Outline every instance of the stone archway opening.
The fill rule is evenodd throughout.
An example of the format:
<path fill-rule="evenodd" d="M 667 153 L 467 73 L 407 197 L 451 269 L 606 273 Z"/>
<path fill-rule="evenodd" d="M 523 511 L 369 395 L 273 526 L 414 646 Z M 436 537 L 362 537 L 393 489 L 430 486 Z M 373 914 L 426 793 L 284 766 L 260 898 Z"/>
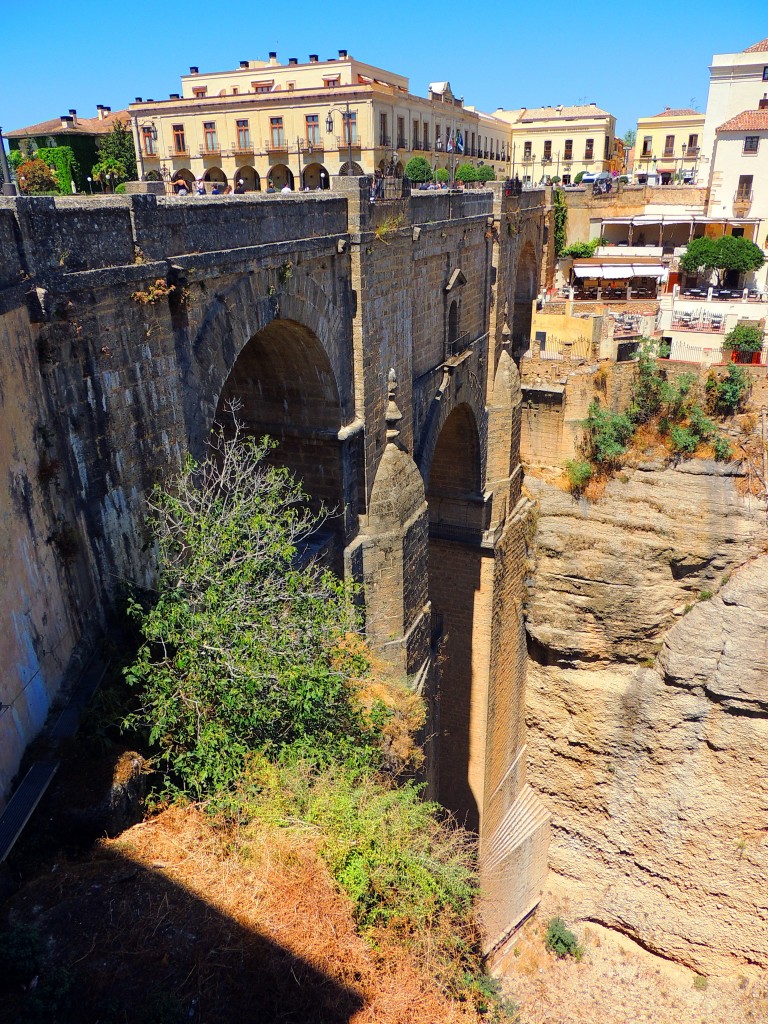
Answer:
<path fill-rule="evenodd" d="M 350 162 L 346 161 L 340 165 L 339 176 L 346 176 L 351 174 L 353 176 L 363 176 L 364 172 L 361 166 L 356 162 L 354 160 L 350 166 Z"/>
<path fill-rule="evenodd" d="M 309 164 L 305 167 L 302 174 L 303 186 L 312 190 L 323 189 L 330 189 L 330 176 L 325 166 L 317 162 Z"/>
<path fill-rule="evenodd" d="M 294 175 L 290 168 L 284 164 L 276 164 L 270 168 L 268 175 L 268 181 L 279 193 L 286 184 L 294 191 Z"/>
<path fill-rule="evenodd" d="M 213 167 L 206 170 L 204 177 L 204 181 L 213 185 L 227 185 L 228 180 L 226 175 L 220 167 Z"/>
<path fill-rule="evenodd" d="M 241 167 L 237 170 L 233 180 L 236 187 L 242 179 L 246 191 L 261 191 L 261 181 L 258 173 L 253 166 L 246 165 Z"/>
<path fill-rule="evenodd" d="M 476 643 L 476 632 L 490 629 L 492 582 L 486 581 L 483 548 L 485 506 L 481 490 L 481 452 L 477 422 L 470 406 L 462 403 L 452 411 L 441 428 L 433 454 L 426 493 L 429 510 L 429 593 L 432 609 L 432 638 L 439 651 L 438 705 L 439 709 L 438 762 L 438 799 L 468 828 L 479 831 L 483 799 L 485 724 L 489 668 L 482 658 L 472 655 L 484 645 Z"/>
<path fill-rule="evenodd" d="M 313 511 L 324 510 L 324 520 L 309 544 L 309 553 L 320 556 L 341 575 L 344 543 L 344 503 L 342 450 L 338 434 L 343 419 L 336 380 L 328 357 L 320 341 L 310 329 L 295 321 L 276 319 L 255 334 L 242 349 L 226 380 L 218 400 L 216 420 L 226 427 L 232 402 L 238 406 L 237 417 L 248 433 L 259 438 L 267 435 L 279 443 L 270 456 L 272 464 L 287 467 L 300 482 Z"/>
<path fill-rule="evenodd" d="M 539 291 L 539 284 L 535 249 L 529 240 L 524 246 L 518 258 L 515 282 L 513 323 L 512 328 L 512 356 L 517 363 L 524 352 L 530 348 L 533 304 Z"/>

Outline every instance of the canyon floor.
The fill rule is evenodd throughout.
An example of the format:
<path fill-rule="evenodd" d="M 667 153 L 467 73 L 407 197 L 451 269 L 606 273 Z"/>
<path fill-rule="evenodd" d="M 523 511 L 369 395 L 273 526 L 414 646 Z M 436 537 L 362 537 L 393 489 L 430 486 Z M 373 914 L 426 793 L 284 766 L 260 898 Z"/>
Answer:
<path fill-rule="evenodd" d="M 519 1024 L 722 1024 L 764 1024 L 768 1019 L 768 973 L 701 978 L 693 971 L 652 954 L 622 934 L 590 922 L 574 922 L 568 913 L 572 903 L 564 886 L 554 877 L 536 913 L 524 926 L 503 961 L 506 990 L 519 1006 Z M 578 937 L 584 950 L 583 960 L 557 959 L 543 947 L 548 921 L 555 915 L 562 916 Z"/>

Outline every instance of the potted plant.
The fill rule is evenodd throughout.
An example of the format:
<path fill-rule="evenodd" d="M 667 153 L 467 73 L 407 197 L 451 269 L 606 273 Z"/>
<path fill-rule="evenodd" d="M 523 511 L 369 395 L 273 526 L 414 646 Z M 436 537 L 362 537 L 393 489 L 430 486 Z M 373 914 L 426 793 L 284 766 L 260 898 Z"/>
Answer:
<path fill-rule="evenodd" d="M 739 323 L 725 338 L 725 347 L 730 348 L 733 354 L 732 361 L 742 363 L 759 363 L 764 343 L 764 336 L 762 328 L 753 324 Z"/>

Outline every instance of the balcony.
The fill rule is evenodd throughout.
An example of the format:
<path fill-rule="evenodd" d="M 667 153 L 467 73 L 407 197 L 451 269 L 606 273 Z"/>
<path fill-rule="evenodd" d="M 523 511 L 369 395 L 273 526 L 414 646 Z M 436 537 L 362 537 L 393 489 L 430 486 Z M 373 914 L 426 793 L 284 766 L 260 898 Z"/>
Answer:
<path fill-rule="evenodd" d="M 361 139 L 357 137 L 354 138 L 348 143 L 346 138 L 337 135 L 336 140 L 336 149 L 340 152 L 346 151 L 350 146 L 352 150 L 359 150 L 363 149 Z"/>
<path fill-rule="evenodd" d="M 551 155 L 544 155 L 542 158 L 542 164 L 549 164 L 553 161 Z"/>
<path fill-rule="evenodd" d="M 463 332 L 454 339 L 447 342 L 446 347 L 446 359 L 451 360 L 457 358 L 470 348 L 472 343 L 469 332 Z"/>
<path fill-rule="evenodd" d="M 249 140 L 241 140 L 232 147 L 232 155 L 236 157 L 240 155 L 247 155 L 249 156 L 254 154 L 255 150 L 254 144 Z"/>
<path fill-rule="evenodd" d="M 209 143 L 206 143 L 200 146 L 199 152 L 202 157 L 209 157 L 213 156 L 217 157 L 221 157 L 221 145 L 217 142 L 213 142 Z"/>
<path fill-rule="evenodd" d="M 526 153 L 523 155 L 522 162 L 525 163 L 529 163 L 533 162 L 533 157 L 531 153 Z"/>
<path fill-rule="evenodd" d="M 265 140 L 264 145 L 265 152 L 269 154 L 277 153 L 288 154 L 288 145 L 285 138 L 273 138 Z"/>
<path fill-rule="evenodd" d="M 411 151 L 418 151 L 421 149 L 421 145 L 420 140 L 414 139 L 411 145 Z"/>
<path fill-rule="evenodd" d="M 142 154 L 144 161 L 159 161 L 160 157 L 159 153 L 155 150 L 151 150 L 142 149 Z"/>
<path fill-rule="evenodd" d="M 325 149 L 324 141 L 319 138 L 313 138 L 311 139 L 304 139 L 301 143 L 301 150 L 306 155 L 310 155 L 314 153 L 323 153 Z"/>
<path fill-rule="evenodd" d="M 391 137 L 385 134 L 381 133 L 379 136 L 379 147 L 391 149 L 391 144 L 392 140 Z"/>
<path fill-rule="evenodd" d="M 752 190 L 744 190 L 738 189 L 734 195 L 733 202 L 733 215 L 739 217 L 746 216 L 750 210 L 753 198 L 753 194 Z"/>
<path fill-rule="evenodd" d="M 396 149 L 403 150 L 407 149 L 407 143 L 405 137 L 399 135 L 397 139 L 397 144 Z"/>
<path fill-rule="evenodd" d="M 688 147 L 685 152 L 683 159 L 691 159 L 698 158 L 701 149 L 697 146 L 694 147 Z"/>
<path fill-rule="evenodd" d="M 167 153 L 169 159 L 189 159 L 190 154 L 188 147 L 185 146 L 181 147 L 169 147 Z"/>

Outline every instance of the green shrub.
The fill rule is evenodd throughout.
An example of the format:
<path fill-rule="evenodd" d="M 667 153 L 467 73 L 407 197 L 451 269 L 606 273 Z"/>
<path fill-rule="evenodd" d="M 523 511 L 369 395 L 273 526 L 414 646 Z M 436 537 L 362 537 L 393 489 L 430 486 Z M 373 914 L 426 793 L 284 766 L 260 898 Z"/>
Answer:
<path fill-rule="evenodd" d="M 710 372 L 705 387 L 706 392 L 713 412 L 720 415 L 732 415 L 743 408 L 746 398 L 750 391 L 751 383 L 748 371 L 738 364 L 730 363 L 725 378 L 718 380 L 714 372 Z"/>
<path fill-rule="evenodd" d="M 126 188 L 125 183 L 121 183 L 116 186 L 115 190 L 115 194 L 126 194 Z"/>
<path fill-rule="evenodd" d="M 594 400 L 589 407 L 588 416 L 583 425 L 586 432 L 585 442 L 588 457 L 592 462 L 608 466 L 616 463 L 626 451 L 626 446 L 634 431 L 634 424 L 626 413 L 614 413 L 601 407 L 598 401 Z"/>
<path fill-rule="evenodd" d="M 761 352 L 764 344 L 764 333 L 759 327 L 749 324 L 740 323 L 725 337 L 725 346 L 741 353 L 752 353 Z"/>
<path fill-rule="evenodd" d="M 467 183 L 478 181 L 478 175 L 477 168 L 468 163 L 462 163 L 456 168 L 454 177 L 456 181 Z"/>
<path fill-rule="evenodd" d="M 434 180 L 439 183 L 448 183 L 450 179 L 449 171 L 445 168 L 438 168 L 435 172 L 434 176 Z"/>
<path fill-rule="evenodd" d="M 712 445 L 716 461 L 727 461 L 733 457 L 733 449 L 728 439 L 721 434 L 719 434 L 712 439 Z"/>
<path fill-rule="evenodd" d="M 694 403 L 689 410 L 688 415 L 689 419 L 690 429 L 695 433 L 703 440 L 709 440 L 716 436 L 718 432 L 716 424 L 710 419 L 706 415 L 699 405 Z"/>
<path fill-rule="evenodd" d="M 575 176 L 573 180 L 575 185 L 579 185 L 584 177 L 585 171 L 579 171 Z"/>
<path fill-rule="evenodd" d="M 577 495 L 582 493 L 592 476 L 593 468 L 589 462 L 584 460 L 570 460 L 565 463 L 566 472 L 571 492 Z"/>
<path fill-rule="evenodd" d="M 587 242 L 575 242 L 562 250 L 561 257 L 584 258 L 588 258 L 593 257 L 597 248 L 603 243 L 603 239 L 599 238 L 595 238 Z"/>
<path fill-rule="evenodd" d="M 570 956 L 578 960 L 583 957 L 583 950 L 574 934 L 566 926 L 562 918 L 554 917 L 549 922 L 544 945 L 559 958 Z"/>
<path fill-rule="evenodd" d="M 695 975 L 693 983 L 693 987 L 698 991 L 705 991 L 708 987 L 708 977 L 701 975 Z"/>
<path fill-rule="evenodd" d="M 404 170 L 404 176 L 414 182 L 421 183 L 430 181 L 432 178 L 432 170 L 428 160 L 421 156 L 413 156 L 407 163 Z"/>
<path fill-rule="evenodd" d="M 626 184 L 630 181 L 629 180 L 628 176 L 624 175 L 620 175 L 618 179 L 619 183 Z"/>
<path fill-rule="evenodd" d="M 476 168 L 477 174 L 477 180 L 483 182 L 491 181 L 496 179 L 496 175 L 494 170 L 491 166 L 484 164 Z"/>
<path fill-rule="evenodd" d="M 699 436 L 695 432 L 688 428 L 677 425 L 671 427 L 670 433 L 672 442 L 673 451 L 679 454 L 693 454 L 696 450 L 700 440 Z"/>

